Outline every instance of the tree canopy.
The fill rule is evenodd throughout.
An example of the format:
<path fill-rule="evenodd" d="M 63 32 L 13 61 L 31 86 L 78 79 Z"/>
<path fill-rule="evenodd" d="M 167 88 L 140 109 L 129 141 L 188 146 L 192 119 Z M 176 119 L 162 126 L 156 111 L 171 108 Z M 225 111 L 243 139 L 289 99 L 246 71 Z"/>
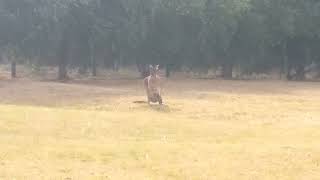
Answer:
<path fill-rule="evenodd" d="M 120 65 L 137 65 L 141 71 L 145 64 L 173 65 L 178 68 L 184 66 L 191 68 L 198 67 L 209 68 L 215 66 L 222 66 L 224 78 L 232 78 L 233 68 L 240 67 L 245 73 L 262 72 L 275 68 L 281 69 L 291 79 L 290 70 L 294 69 L 298 79 L 304 80 L 305 68 L 308 64 L 320 62 L 320 54 L 320 1 L 309 0 L 170 0 L 0 0 L 0 52 L 22 57 L 30 63 L 53 65 L 59 65 L 59 78 L 65 78 L 67 73 L 67 66 L 75 66 L 84 71 L 93 66 L 92 74 L 96 74 L 96 65 L 110 66 L 116 69 Z"/>

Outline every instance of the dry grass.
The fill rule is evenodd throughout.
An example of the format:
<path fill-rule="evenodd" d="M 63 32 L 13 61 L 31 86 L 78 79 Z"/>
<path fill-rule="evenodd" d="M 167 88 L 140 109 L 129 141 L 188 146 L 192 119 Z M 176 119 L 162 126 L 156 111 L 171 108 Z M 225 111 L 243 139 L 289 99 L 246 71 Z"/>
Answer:
<path fill-rule="evenodd" d="M 320 179 L 320 85 L 313 83 L 259 82 L 193 80 L 168 80 L 164 98 L 167 106 L 154 106 L 150 107 L 145 104 L 136 104 L 132 102 L 145 99 L 141 82 L 137 80 L 82 81 L 65 84 L 50 82 L 39 82 L 24 80 L 0 80 L 0 179 L 200 179 L 279 179 L 283 180 Z"/>

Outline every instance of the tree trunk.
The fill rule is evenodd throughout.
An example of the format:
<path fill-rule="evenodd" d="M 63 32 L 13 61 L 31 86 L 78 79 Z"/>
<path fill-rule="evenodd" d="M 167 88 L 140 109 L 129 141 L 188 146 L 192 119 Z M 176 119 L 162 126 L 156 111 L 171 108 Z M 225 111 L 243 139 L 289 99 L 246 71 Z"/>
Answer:
<path fill-rule="evenodd" d="M 137 61 L 137 66 L 139 73 L 140 71 L 141 77 L 141 78 L 145 78 L 145 77 L 149 76 L 149 72 L 148 69 L 145 64 L 139 63 Z"/>
<path fill-rule="evenodd" d="M 287 63 L 286 70 L 287 68 L 286 73 L 286 79 L 290 81 L 294 79 L 293 75 L 294 77 L 294 75 L 291 74 L 291 72 L 293 69 L 293 68 L 287 61 Z"/>
<path fill-rule="evenodd" d="M 119 70 L 119 64 L 117 59 L 114 59 L 113 64 L 113 70 L 114 72 L 118 72 Z"/>
<path fill-rule="evenodd" d="M 59 62 L 58 79 L 61 80 L 66 80 L 67 78 L 67 65 L 68 53 L 69 47 L 67 37 L 68 39 L 68 36 L 66 32 L 64 32 L 63 37 L 62 41 L 61 39 L 60 50 L 59 55 L 60 53 Z"/>
<path fill-rule="evenodd" d="M 233 66 L 232 63 L 228 63 L 230 62 L 226 63 L 223 65 L 223 72 L 222 77 L 225 79 L 232 79 L 233 75 L 232 77 L 233 70 Z"/>
<path fill-rule="evenodd" d="M 287 49 L 287 45 L 286 41 L 283 45 L 282 50 L 283 61 L 282 65 L 282 69 L 280 75 L 280 80 L 282 77 L 282 75 L 285 75 L 288 80 L 288 75 L 289 71 L 288 62 Z"/>
<path fill-rule="evenodd" d="M 169 78 L 171 74 L 172 70 L 173 66 L 172 68 L 173 65 L 171 64 L 167 64 L 166 67 L 166 77 Z"/>
<path fill-rule="evenodd" d="M 316 77 L 318 80 L 320 77 L 320 65 L 317 65 L 316 70 L 316 74 L 317 72 Z"/>
<path fill-rule="evenodd" d="M 79 74 L 82 75 L 86 75 L 87 73 L 88 67 L 86 63 L 85 63 L 81 65 L 78 71 Z"/>
<path fill-rule="evenodd" d="M 63 80 L 67 79 L 67 71 L 66 64 L 64 59 L 60 59 L 59 66 L 59 74 L 58 78 L 59 80 Z"/>
<path fill-rule="evenodd" d="M 170 76 L 170 72 L 171 68 L 170 70 L 170 65 L 167 64 L 166 67 L 166 77 L 169 78 Z"/>
<path fill-rule="evenodd" d="M 301 65 L 297 66 L 296 73 L 296 78 L 298 81 L 302 81 L 305 80 L 305 74 L 304 65 L 300 64 Z"/>
<path fill-rule="evenodd" d="M 60 56 L 61 54 L 59 61 L 59 70 L 58 75 L 59 73 L 58 78 L 59 80 L 63 80 L 67 79 L 67 66 L 66 68 L 67 64 L 67 49 L 66 42 L 63 42 L 66 40 L 63 40 L 61 48 Z"/>
<path fill-rule="evenodd" d="M 92 55 L 92 76 L 96 77 L 97 75 L 96 59 L 94 55 Z"/>
<path fill-rule="evenodd" d="M 117 52 L 116 54 L 116 47 L 114 43 L 112 41 L 111 47 L 112 63 L 112 65 L 113 71 L 117 72 L 118 70 L 118 64 L 119 66 L 118 62 L 120 57 L 120 53 Z"/>
<path fill-rule="evenodd" d="M 12 78 L 16 78 L 16 62 L 14 61 L 12 61 L 11 66 L 11 76 Z"/>
<path fill-rule="evenodd" d="M 96 53 L 95 48 L 95 46 L 93 41 L 91 39 L 89 46 L 90 44 L 90 53 L 89 51 L 91 62 L 92 72 L 92 76 L 96 77 L 97 75 L 96 58 L 95 51 Z"/>

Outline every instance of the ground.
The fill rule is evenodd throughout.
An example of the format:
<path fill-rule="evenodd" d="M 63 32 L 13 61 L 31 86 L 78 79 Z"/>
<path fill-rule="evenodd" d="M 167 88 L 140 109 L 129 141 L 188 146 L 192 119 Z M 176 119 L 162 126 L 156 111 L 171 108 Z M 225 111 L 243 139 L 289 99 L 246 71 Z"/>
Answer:
<path fill-rule="evenodd" d="M 132 102 L 146 100 L 142 80 L 84 80 L 65 83 L 41 81 L 1 79 L 0 86 L 0 179 L 153 179 L 252 179 L 311 180 L 320 178 L 320 84 L 277 81 L 233 81 L 180 79 L 165 81 L 164 98 L 165 106 L 150 106 Z"/>

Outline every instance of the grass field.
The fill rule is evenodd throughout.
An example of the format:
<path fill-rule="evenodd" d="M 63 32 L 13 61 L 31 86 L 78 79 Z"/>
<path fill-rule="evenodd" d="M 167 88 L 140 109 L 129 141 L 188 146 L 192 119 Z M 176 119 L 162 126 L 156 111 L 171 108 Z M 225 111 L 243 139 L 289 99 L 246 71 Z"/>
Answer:
<path fill-rule="evenodd" d="M 320 178 L 320 83 L 301 83 L 274 81 L 250 82 L 238 81 L 203 80 L 185 80 L 167 80 L 164 94 L 165 106 L 161 107 L 133 103 L 134 101 L 145 100 L 144 92 L 141 80 L 97 80 L 77 81 L 66 84 L 51 82 L 39 82 L 27 80 L 0 80 L 0 179 L 130 179 L 135 180 L 152 179 L 223 179 L 268 180 L 272 179 L 291 180 L 311 180 Z"/>

